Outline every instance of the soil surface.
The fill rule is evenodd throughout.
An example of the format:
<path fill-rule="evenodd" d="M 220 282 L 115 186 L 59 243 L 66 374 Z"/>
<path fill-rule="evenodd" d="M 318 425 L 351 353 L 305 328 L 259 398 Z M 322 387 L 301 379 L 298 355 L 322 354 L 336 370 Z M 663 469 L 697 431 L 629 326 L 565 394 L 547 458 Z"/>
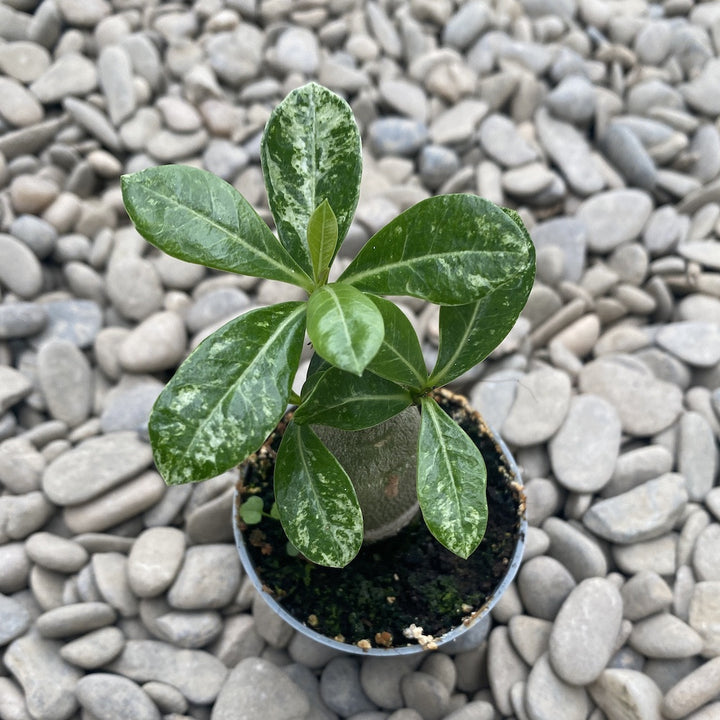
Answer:
<path fill-rule="evenodd" d="M 394 538 L 363 546 L 357 557 L 343 569 L 323 567 L 287 554 L 287 539 L 278 520 L 266 516 L 258 525 L 242 527 L 250 554 L 266 589 L 296 618 L 324 635 L 353 644 L 366 641 L 372 646 L 397 647 L 411 643 L 402 632 L 413 624 L 422 629 L 424 635 L 440 636 L 483 607 L 506 572 L 516 546 L 520 524 L 520 509 L 525 508 L 522 493 L 512 481 L 512 474 L 507 462 L 480 419 L 462 399 L 450 393 L 438 393 L 436 399 L 470 436 L 482 452 L 488 469 L 487 491 L 489 516 L 486 533 L 478 549 L 465 561 L 442 547 L 428 531 L 420 515 Z M 274 457 L 290 415 L 287 415 L 260 451 L 245 465 L 240 487 L 241 495 L 261 495 L 268 515 L 272 506 Z"/>

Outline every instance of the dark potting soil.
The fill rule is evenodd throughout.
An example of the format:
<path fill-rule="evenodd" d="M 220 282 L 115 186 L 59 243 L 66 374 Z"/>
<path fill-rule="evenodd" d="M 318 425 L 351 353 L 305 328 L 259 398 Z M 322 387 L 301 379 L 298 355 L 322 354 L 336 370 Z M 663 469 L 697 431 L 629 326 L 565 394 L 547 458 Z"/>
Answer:
<path fill-rule="evenodd" d="M 506 572 L 514 552 L 520 530 L 520 518 L 524 505 L 523 493 L 512 480 L 512 473 L 492 438 L 482 431 L 482 421 L 460 397 L 441 390 L 434 395 L 440 405 L 470 436 L 483 454 L 487 467 L 488 526 L 483 541 L 470 558 L 464 560 L 447 550 L 434 539 L 419 516 L 395 537 L 362 547 L 357 557 L 342 570 L 315 565 L 303 558 L 287 555 L 287 540 L 279 521 L 266 517 L 257 525 L 241 526 L 250 555 L 265 589 L 294 617 L 322 634 L 352 644 L 368 640 L 371 646 L 396 647 L 414 643 L 403 636 L 403 630 L 414 624 L 426 635 L 437 637 L 459 625 L 463 619 L 482 608 Z M 263 498 L 265 512 L 269 514 L 274 498 L 272 490 L 274 458 L 289 417 L 287 415 L 259 452 L 244 465 L 239 496 L 258 495 Z"/>

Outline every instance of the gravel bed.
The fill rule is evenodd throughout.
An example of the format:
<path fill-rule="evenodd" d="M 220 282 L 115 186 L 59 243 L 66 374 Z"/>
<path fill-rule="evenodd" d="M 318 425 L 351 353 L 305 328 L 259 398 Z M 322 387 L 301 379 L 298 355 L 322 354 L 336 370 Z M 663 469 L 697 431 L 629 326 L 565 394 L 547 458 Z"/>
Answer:
<path fill-rule="evenodd" d="M 4 0 L 0 5 L 0 720 L 251 720 L 669 720 L 720 719 L 720 174 L 720 2 L 693 0 L 194 0 Z M 235 476 L 232 471 L 198 486 L 166 487 L 154 469 L 146 436 L 147 413 L 164 382 L 191 347 L 229 318 L 259 305 L 297 298 L 298 290 L 278 283 L 216 273 L 162 256 L 143 241 L 127 223 L 119 193 L 119 175 L 164 162 L 195 163 L 229 180 L 269 219 L 259 165 L 259 135 L 274 104 L 310 78 L 348 97 L 361 125 L 365 150 L 361 203 L 340 258 L 348 256 L 395 213 L 436 192 L 474 192 L 520 210 L 538 247 L 538 278 L 520 322 L 492 357 L 458 383 L 514 450 L 527 484 L 529 528 L 525 558 L 516 581 L 492 613 L 486 640 L 473 650 L 425 655 L 414 661 L 335 657 L 284 626 L 254 595 L 240 568 L 229 521 Z M 437 312 L 419 302 L 406 302 L 430 362 L 437 349 Z"/>

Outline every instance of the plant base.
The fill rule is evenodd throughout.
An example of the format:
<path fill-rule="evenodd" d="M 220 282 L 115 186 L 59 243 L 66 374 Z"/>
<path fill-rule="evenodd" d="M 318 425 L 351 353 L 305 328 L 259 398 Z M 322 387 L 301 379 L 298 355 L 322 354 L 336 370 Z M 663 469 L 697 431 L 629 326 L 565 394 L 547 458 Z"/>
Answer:
<path fill-rule="evenodd" d="M 524 540 L 524 499 L 516 467 L 476 412 L 471 409 L 465 399 L 444 390 L 434 396 L 444 410 L 468 433 L 484 455 L 488 471 L 487 493 L 490 519 L 482 545 L 465 561 L 442 547 L 430 534 L 420 516 L 396 536 L 364 547 L 353 561 L 341 570 L 319 566 L 288 554 L 286 537 L 278 520 L 264 517 L 260 524 L 247 528 L 235 512 L 236 536 L 241 537 L 263 590 L 299 623 L 324 636 L 357 648 L 396 648 L 408 645 L 434 647 L 440 638 L 462 624 L 473 625 L 499 597 L 498 587 L 508 585 L 510 569 L 514 576 Z M 291 417 L 288 413 L 261 449 L 244 464 L 235 502 L 254 494 L 263 498 L 266 513 L 272 508 L 274 458 L 285 427 Z"/>

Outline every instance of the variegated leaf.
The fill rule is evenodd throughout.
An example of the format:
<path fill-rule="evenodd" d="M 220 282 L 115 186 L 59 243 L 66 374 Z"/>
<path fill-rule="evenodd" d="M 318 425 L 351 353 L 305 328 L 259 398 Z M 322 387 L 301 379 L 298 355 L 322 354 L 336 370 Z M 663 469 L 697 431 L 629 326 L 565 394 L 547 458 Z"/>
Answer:
<path fill-rule="evenodd" d="M 147 241 L 173 257 L 221 270 L 291 283 L 310 291 L 313 285 L 312 280 L 293 259 L 244 197 L 229 184 L 211 173 L 191 166 L 171 165 L 150 168 L 121 178 L 123 200 L 127 211 L 138 231 Z"/>
<path fill-rule="evenodd" d="M 302 554 L 315 563 L 333 567 L 344 567 L 354 558 L 361 546 L 363 535 L 362 513 L 352 484 L 346 472 L 309 426 L 301 426 L 291 421 L 286 429 L 276 458 L 274 486 L 276 501 L 282 523 L 289 540 Z"/>
<path fill-rule="evenodd" d="M 316 83 L 310 83 L 291 92 L 273 111 L 266 126 L 261 145 L 261 161 L 269 203 L 282 243 L 308 275 L 312 275 L 312 262 L 305 235 L 310 217 L 323 200 L 327 200 L 335 213 L 338 225 L 338 240 L 334 252 L 338 249 L 349 229 L 358 201 L 362 167 L 360 134 L 351 109 L 342 98 Z"/>
<path fill-rule="evenodd" d="M 484 460 L 479 450 L 469 437 L 438 405 L 432 398 L 426 396 L 421 399 L 421 425 L 418 443 L 418 478 L 417 491 L 423 517 L 430 531 L 441 544 L 461 557 L 468 558 L 481 542 L 486 530 L 488 515 L 486 495 L 486 484 L 487 472 Z"/>
<path fill-rule="evenodd" d="M 228 470 L 256 451 L 276 425 L 286 410 L 292 382 L 297 371 L 305 333 L 305 302 L 288 302 L 251 311 L 232 320 L 206 338 L 186 359 L 158 397 L 149 419 L 149 433 L 157 467 L 169 485 L 204 480 Z"/>

